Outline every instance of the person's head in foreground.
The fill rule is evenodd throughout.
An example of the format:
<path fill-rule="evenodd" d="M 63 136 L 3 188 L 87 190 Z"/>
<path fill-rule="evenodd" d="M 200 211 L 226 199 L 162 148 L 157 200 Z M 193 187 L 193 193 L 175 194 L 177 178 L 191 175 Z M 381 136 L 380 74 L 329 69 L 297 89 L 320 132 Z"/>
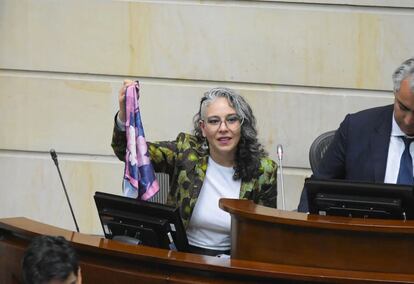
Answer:
<path fill-rule="evenodd" d="M 81 284 L 81 275 L 76 252 L 69 242 L 62 237 L 48 236 L 40 236 L 33 239 L 26 251 L 23 257 L 22 263 L 23 283 L 28 284 Z"/>

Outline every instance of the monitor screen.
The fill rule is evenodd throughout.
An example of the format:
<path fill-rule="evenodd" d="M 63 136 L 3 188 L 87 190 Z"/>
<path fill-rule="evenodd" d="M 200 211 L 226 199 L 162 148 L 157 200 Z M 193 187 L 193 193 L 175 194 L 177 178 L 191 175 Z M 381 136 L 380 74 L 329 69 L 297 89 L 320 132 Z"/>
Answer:
<path fill-rule="evenodd" d="M 188 251 L 188 241 L 178 208 L 162 204 L 138 200 L 116 195 L 100 192 L 96 192 L 94 197 L 102 227 L 106 238 L 134 244 L 138 244 L 181 251 Z"/>
<path fill-rule="evenodd" d="M 414 219 L 414 202 L 413 187 L 408 185 L 404 185 L 377 183 L 359 182 L 343 180 L 309 178 L 305 180 L 305 186 L 308 196 L 309 213 L 314 214 L 324 215 L 345 216 L 361 218 L 394 219 Z"/>

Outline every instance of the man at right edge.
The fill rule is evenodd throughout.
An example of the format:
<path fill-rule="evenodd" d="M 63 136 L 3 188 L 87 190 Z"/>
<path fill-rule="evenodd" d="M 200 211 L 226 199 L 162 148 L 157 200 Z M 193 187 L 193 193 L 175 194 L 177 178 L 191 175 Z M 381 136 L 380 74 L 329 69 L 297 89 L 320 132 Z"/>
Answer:
<path fill-rule="evenodd" d="M 414 153 L 414 131 L 414 56 L 401 64 L 395 71 L 392 76 L 394 87 L 394 104 L 380 107 L 371 108 L 352 114 L 347 115 L 336 132 L 333 140 L 320 164 L 319 174 L 314 178 L 329 179 L 340 179 L 381 183 L 414 184 L 413 175 L 413 161 L 412 157 Z M 307 192 L 304 187 L 298 208 L 298 212 L 308 212 Z"/>

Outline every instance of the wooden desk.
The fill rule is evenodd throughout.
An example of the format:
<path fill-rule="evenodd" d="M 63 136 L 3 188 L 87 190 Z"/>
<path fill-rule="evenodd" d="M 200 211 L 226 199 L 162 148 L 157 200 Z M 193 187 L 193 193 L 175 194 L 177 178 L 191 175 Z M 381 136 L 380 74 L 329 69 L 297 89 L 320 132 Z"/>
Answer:
<path fill-rule="evenodd" d="M 226 259 L 172 251 L 142 246 L 132 246 L 94 236 L 69 231 L 23 218 L 0 219 L 0 283 L 20 283 L 20 264 L 23 253 L 28 244 L 33 237 L 42 234 L 63 236 L 70 241 L 77 251 L 80 257 L 84 283 L 235 283 L 372 283 L 414 283 L 414 275 L 410 273 L 387 273 L 368 271 L 357 271 L 338 269 L 325 268 L 318 266 L 318 255 L 310 265 L 286 264 L 286 261 L 272 263 L 268 258 L 264 261 L 247 260 L 255 257 L 253 244 L 257 245 L 259 257 L 261 254 L 263 238 L 247 245 L 246 249 L 249 253 L 243 254 L 239 247 L 242 242 L 237 242 L 234 257 L 239 259 Z M 255 206 L 244 202 L 232 205 L 231 201 L 224 201 L 221 205 L 242 215 L 251 216 L 250 210 Z M 296 262 L 302 261 L 304 257 L 300 255 L 288 255 L 295 252 L 288 250 L 281 251 L 268 250 L 268 254 L 276 255 L 282 252 L 291 259 L 299 258 Z M 266 241 L 271 243 L 284 242 L 286 237 L 279 235 L 274 235 L 268 230 Z M 279 218 L 277 214 L 286 214 L 271 208 L 271 216 L 265 216 L 259 218 Z M 295 213 L 302 217 L 302 222 L 309 217 L 299 213 Z M 253 207 L 243 208 L 244 204 Z M 243 213 L 244 208 L 249 211 Z M 257 212 L 256 217 L 262 213 Z M 245 233 L 244 229 L 240 232 Z"/>
<path fill-rule="evenodd" d="M 386 273 L 391 276 L 403 277 L 407 281 L 414 281 L 414 221 L 366 219 L 312 215 L 278 210 L 257 205 L 250 201 L 245 200 L 221 199 L 219 206 L 232 215 L 232 259 L 239 259 L 296 266 L 376 273 Z"/>

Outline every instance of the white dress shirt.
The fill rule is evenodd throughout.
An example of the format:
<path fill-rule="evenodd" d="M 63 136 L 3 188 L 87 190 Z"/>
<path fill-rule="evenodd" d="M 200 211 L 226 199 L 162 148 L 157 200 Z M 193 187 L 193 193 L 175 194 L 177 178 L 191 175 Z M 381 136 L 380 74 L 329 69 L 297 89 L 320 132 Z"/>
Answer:
<path fill-rule="evenodd" d="M 388 153 L 384 183 L 390 183 L 395 184 L 397 181 L 399 170 L 401 157 L 405 149 L 405 145 L 403 141 L 399 136 L 406 136 L 404 132 L 400 128 L 396 122 L 393 113 L 392 120 L 392 127 L 389 146 Z M 414 143 L 411 143 L 410 148 L 410 153 L 413 158 L 414 152 Z M 413 160 L 413 169 L 414 167 L 414 158 Z"/>

